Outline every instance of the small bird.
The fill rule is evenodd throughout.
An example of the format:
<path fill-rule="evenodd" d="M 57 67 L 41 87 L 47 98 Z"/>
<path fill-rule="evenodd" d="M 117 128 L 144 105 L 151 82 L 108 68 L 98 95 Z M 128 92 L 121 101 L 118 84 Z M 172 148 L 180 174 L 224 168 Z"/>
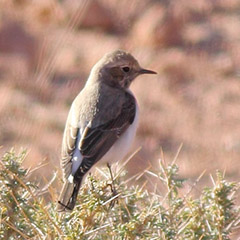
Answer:
<path fill-rule="evenodd" d="M 82 181 L 84 177 L 94 164 L 98 162 L 110 164 L 112 162 L 119 161 L 127 154 L 135 136 L 138 120 L 138 108 L 136 100 L 133 94 L 129 89 L 129 86 L 136 77 L 142 74 L 156 74 L 156 72 L 141 68 L 137 60 L 131 54 L 121 50 L 117 50 L 103 56 L 94 66 L 84 87 L 72 103 L 66 124 L 63 137 L 61 159 L 61 165 L 64 183 L 60 195 L 57 206 L 57 211 L 61 212 L 73 210 Z"/>

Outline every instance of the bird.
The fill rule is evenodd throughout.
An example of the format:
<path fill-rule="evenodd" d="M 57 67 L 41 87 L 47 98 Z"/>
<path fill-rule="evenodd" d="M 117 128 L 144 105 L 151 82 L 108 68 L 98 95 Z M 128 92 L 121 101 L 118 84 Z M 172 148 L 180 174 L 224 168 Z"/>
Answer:
<path fill-rule="evenodd" d="M 63 136 L 60 165 L 63 173 L 63 185 L 57 203 L 57 211 L 60 212 L 72 211 L 76 203 L 77 197 L 82 181 L 90 169 L 98 162 L 109 164 L 122 160 L 127 155 L 135 136 L 138 123 L 138 105 L 135 97 L 129 88 L 134 79 L 140 75 L 145 74 L 157 74 L 154 71 L 142 68 L 134 57 L 129 53 L 123 50 L 115 50 L 115 51 L 105 54 L 92 68 L 85 85 L 72 103 L 67 119 Z"/>

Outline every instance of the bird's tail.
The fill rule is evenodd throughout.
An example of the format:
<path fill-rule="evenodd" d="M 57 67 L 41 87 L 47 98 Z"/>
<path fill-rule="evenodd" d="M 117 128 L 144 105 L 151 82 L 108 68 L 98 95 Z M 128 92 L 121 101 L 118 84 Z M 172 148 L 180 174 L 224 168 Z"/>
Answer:
<path fill-rule="evenodd" d="M 72 182 L 72 183 L 67 180 L 64 184 L 61 191 L 59 199 L 57 205 L 57 211 L 60 212 L 68 211 L 72 211 L 76 203 L 77 197 L 81 184 L 82 179 L 78 179 L 78 181 L 74 182 L 76 181 Z"/>

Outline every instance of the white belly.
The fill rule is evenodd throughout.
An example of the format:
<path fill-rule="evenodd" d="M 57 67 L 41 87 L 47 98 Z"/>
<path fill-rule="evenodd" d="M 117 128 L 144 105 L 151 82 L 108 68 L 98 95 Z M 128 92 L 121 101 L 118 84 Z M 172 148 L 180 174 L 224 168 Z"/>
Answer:
<path fill-rule="evenodd" d="M 122 160 L 127 154 L 129 152 L 135 137 L 138 124 L 138 115 L 139 117 L 138 107 L 136 103 L 136 113 L 135 118 L 133 122 L 128 128 L 120 137 L 114 144 L 110 149 L 103 157 L 98 163 L 97 165 L 100 164 L 113 163 Z"/>
<path fill-rule="evenodd" d="M 104 164 L 109 163 L 109 164 L 120 161 L 121 160 L 125 157 L 130 150 L 135 137 L 138 124 L 139 112 L 137 102 L 136 103 L 136 114 L 133 122 L 128 128 L 113 145 L 109 150 L 93 167 Z M 72 162 L 72 171 L 69 177 L 69 181 L 72 182 L 73 180 L 73 176 L 76 172 L 81 164 L 83 159 L 83 157 L 78 149 L 79 148 L 75 148 L 73 155 Z M 78 145 L 81 138 L 81 132 L 79 132 L 76 143 L 78 147 Z M 130 90 L 128 91 L 132 94 Z"/>

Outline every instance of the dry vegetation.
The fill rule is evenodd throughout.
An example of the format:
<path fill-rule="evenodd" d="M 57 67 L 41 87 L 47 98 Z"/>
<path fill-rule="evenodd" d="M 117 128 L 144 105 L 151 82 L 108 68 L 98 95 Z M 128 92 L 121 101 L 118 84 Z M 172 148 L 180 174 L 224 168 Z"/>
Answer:
<path fill-rule="evenodd" d="M 130 179 L 139 180 L 144 174 L 139 174 L 129 179 L 124 179 L 125 172 L 122 168 L 115 174 L 114 187 L 117 191 L 117 195 L 113 195 L 109 171 L 99 170 L 102 176 L 89 176 L 81 188 L 76 207 L 72 213 L 59 214 L 56 210 L 56 189 L 48 183 L 43 189 L 39 188 L 39 178 L 34 182 L 30 176 L 34 170 L 22 168 L 22 162 L 26 156 L 24 152 L 17 154 L 12 150 L 3 156 L 0 167 L 0 205 L 1 209 L 0 238 L 11 240 L 17 239 L 60 240 L 66 239 L 97 240 L 141 240 L 161 240 L 231 240 L 233 235 L 240 226 L 240 208 L 234 204 L 239 184 L 226 181 L 222 173 L 217 171 L 215 178 L 212 177 L 213 186 L 204 189 L 198 198 L 192 198 L 191 190 L 182 194 L 178 193 L 185 181 L 178 176 L 178 167 L 174 161 L 168 166 L 162 158 L 154 172 L 148 170 L 144 172 L 154 177 L 157 183 L 154 191 L 148 191 L 142 186 L 132 185 L 128 188 L 128 183 Z M 50 200 L 44 200 L 41 196 L 43 192 L 48 192 Z M 160 192 L 158 184 L 162 187 Z"/>
<path fill-rule="evenodd" d="M 0 141 L 2 156 L 4 151 L 13 146 L 17 149 L 26 148 L 29 152 L 24 164 L 28 166 L 37 164 L 44 159 L 48 165 L 36 173 L 51 179 L 53 169 L 58 168 L 62 134 L 70 103 L 82 87 L 93 64 L 105 53 L 118 48 L 126 49 L 139 59 L 141 64 L 160 73 L 154 78 L 145 76 L 136 80 L 132 87 L 137 96 L 141 111 L 140 125 L 134 147 L 142 146 L 141 150 L 128 165 L 130 175 L 155 165 L 162 148 L 167 159 L 171 159 L 181 144 L 183 145 L 178 161 L 181 176 L 189 179 L 184 188 L 189 188 L 197 177 L 206 169 L 206 173 L 195 188 L 200 189 L 202 185 L 209 184 L 208 173 L 214 173 L 216 168 L 223 171 L 229 180 L 239 181 L 240 171 L 239 165 L 240 149 L 240 87 L 239 83 L 240 55 L 240 4 L 238 0 L 196 0 L 165 0 L 161 1 L 147 0 L 118 1 L 114 0 L 83 1 L 73 0 L 36 0 L 0 0 Z"/>

